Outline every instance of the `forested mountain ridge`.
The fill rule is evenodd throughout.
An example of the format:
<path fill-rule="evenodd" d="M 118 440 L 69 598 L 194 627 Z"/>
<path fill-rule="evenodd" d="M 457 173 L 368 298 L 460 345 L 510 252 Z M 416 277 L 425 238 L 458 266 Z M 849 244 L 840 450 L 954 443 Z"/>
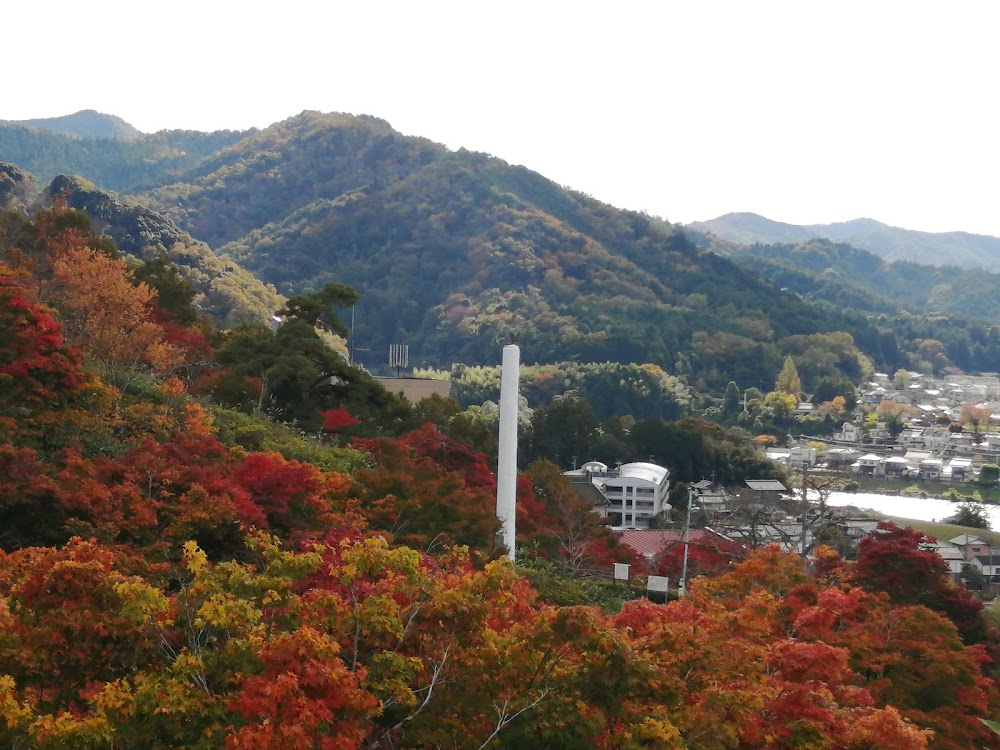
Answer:
<path fill-rule="evenodd" d="M 943 265 L 931 266 L 902 261 L 888 262 L 869 252 L 844 244 L 822 239 L 794 244 L 757 244 L 732 248 L 729 255 L 743 266 L 755 269 L 777 284 L 813 300 L 821 300 L 867 312 L 959 315 L 1000 324 L 1000 274 Z"/>
<path fill-rule="evenodd" d="M 801 226 L 774 221 L 752 213 L 730 213 L 711 220 L 691 223 L 686 226 L 699 232 L 714 235 L 725 240 L 742 244 L 796 244 L 819 238 L 850 245 L 872 253 L 887 261 L 903 261 L 932 266 L 951 265 L 966 269 L 982 268 L 996 272 L 1000 270 L 1000 238 L 963 232 L 930 233 L 894 227 L 866 218 L 831 224 Z"/>
<path fill-rule="evenodd" d="M 141 260 L 163 257 L 175 264 L 183 277 L 190 281 L 197 293 L 196 303 L 200 309 L 223 325 L 236 325 L 242 322 L 266 322 L 284 303 L 284 298 L 230 259 L 219 258 L 205 243 L 196 240 L 161 215 L 143 206 L 100 190 L 82 178 L 62 175 L 55 178 L 44 191 L 39 191 L 33 176 L 14 166 L 0 162 L 0 210 L 9 205 L 37 208 L 57 202 L 87 212 L 93 221 L 95 229 L 111 238 L 121 251 Z M 0 225 L 9 225 L 5 218 Z"/>
<path fill-rule="evenodd" d="M 47 118 L 40 118 L 16 121 L 0 120 L 0 125 L 11 125 L 38 129 L 75 137 L 116 139 L 127 141 L 142 137 L 143 133 L 120 117 L 91 110 L 83 110 L 70 115 Z"/>
<path fill-rule="evenodd" d="M 375 117 L 306 112 L 262 130 L 223 139 L 223 146 L 181 166 L 148 164 L 143 172 L 144 191 L 134 197 L 287 295 L 317 291 L 333 281 L 358 290 L 352 348 L 362 364 L 377 368 L 388 343 L 409 343 L 411 365 L 447 369 L 452 363 L 493 364 L 503 343 L 519 342 L 526 362 L 587 362 L 651 363 L 702 391 L 721 392 L 729 381 L 763 387 L 772 382 L 786 354 L 807 358 L 806 389 L 819 377 L 838 376 L 857 382 L 874 365 L 888 369 L 926 366 L 910 335 L 948 340 L 955 321 L 905 322 L 905 335 L 898 335 L 893 319 L 874 319 L 869 313 L 895 313 L 891 300 L 872 307 L 814 303 L 799 296 L 793 284 L 783 293 L 768 278 L 696 245 L 684 230 L 647 215 L 617 209 L 562 187 L 529 170 L 483 154 L 450 150 L 423 138 L 403 136 Z M 972 353 L 967 335 L 945 363 L 971 370 L 1000 370 L 1000 347 L 988 341 Z M 101 165 L 106 174 L 119 174 L 111 161 Z M 127 231 L 117 237 L 127 246 Z"/>
<path fill-rule="evenodd" d="M 716 389 L 733 377 L 760 383 L 780 367 L 781 353 L 774 339 L 843 329 L 870 343 L 880 338 L 872 325 L 825 311 L 820 315 L 793 295 L 779 294 L 762 278 L 748 275 L 720 256 L 699 253 L 682 232 L 653 217 L 619 210 L 559 186 L 529 170 L 486 155 L 445 149 L 424 139 L 401 136 L 377 118 L 307 112 L 251 135 L 179 175 L 177 181 L 146 193 L 143 197 L 194 235 L 211 243 L 227 242 L 220 250 L 286 294 L 319 289 L 329 280 L 348 284 L 358 290 L 356 349 L 380 351 L 390 342 L 410 342 L 411 363 L 439 367 L 458 361 L 476 364 L 492 362 L 501 343 L 517 340 L 529 361 L 550 362 L 558 360 L 652 362 Z"/>
<path fill-rule="evenodd" d="M 103 137 L 79 137 L 37 128 L 29 128 L 22 125 L 0 123 L 0 161 L 14 163 L 32 174 L 40 181 L 47 182 L 60 174 L 80 174 L 103 189 L 121 192 L 134 192 L 139 185 L 158 185 L 168 180 L 172 171 L 195 164 L 207 156 L 244 137 L 247 133 L 232 131 L 220 131 L 209 133 L 190 131 L 163 131 L 126 140 Z"/>

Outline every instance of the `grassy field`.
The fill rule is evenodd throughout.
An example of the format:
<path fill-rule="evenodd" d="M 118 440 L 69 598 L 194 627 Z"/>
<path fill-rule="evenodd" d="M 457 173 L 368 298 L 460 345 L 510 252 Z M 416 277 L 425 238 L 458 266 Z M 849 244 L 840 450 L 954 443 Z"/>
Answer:
<path fill-rule="evenodd" d="M 1000 546 L 1000 533 L 990 530 L 966 527 L 944 523 L 924 521 L 887 516 L 886 518 L 902 526 L 906 526 L 920 531 L 941 541 L 946 541 L 963 534 L 970 534 L 990 543 L 991 546 Z"/>

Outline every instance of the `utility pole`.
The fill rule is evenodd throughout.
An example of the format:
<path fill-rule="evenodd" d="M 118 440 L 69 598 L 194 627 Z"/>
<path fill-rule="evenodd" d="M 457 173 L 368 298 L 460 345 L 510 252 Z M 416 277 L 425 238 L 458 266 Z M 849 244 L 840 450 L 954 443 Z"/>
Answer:
<path fill-rule="evenodd" d="M 804 571 L 807 567 L 807 545 L 806 541 L 807 525 L 807 515 L 809 508 L 808 494 L 809 484 L 809 466 L 808 455 L 806 460 L 803 464 L 803 470 L 801 494 L 802 504 L 800 546 L 800 552 Z"/>
<path fill-rule="evenodd" d="M 678 588 L 678 596 L 686 596 L 687 580 L 687 573 L 689 550 L 689 540 L 692 498 L 692 493 L 689 486 L 687 489 L 687 503 L 686 518 L 683 542 L 684 546 L 682 571 L 681 578 Z"/>

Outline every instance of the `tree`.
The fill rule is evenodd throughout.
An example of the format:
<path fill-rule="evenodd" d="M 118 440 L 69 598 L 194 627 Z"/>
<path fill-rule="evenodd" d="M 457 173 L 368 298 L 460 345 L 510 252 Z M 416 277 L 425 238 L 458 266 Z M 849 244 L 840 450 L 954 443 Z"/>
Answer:
<path fill-rule="evenodd" d="M 0 414 L 7 413 L 9 409 L 53 407 L 81 389 L 84 379 L 79 350 L 64 345 L 62 332 L 51 311 L 31 301 L 21 281 L 0 263 Z"/>
<path fill-rule="evenodd" d="M 959 421 L 963 426 L 972 428 L 975 443 L 980 443 L 984 439 L 980 432 L 981 428 L 988 428 L 992 414 L 992 409 L 988 407 L 984 407 L 971 404 L 966 404 L 961 407 Z"/>
<path fill-rule="evenodd" d="M 339 319 L 333 309 L 353 307 L 358 301 L 358 294 L 351 287 L 336 283 L 328 283 L 319 292 L 290 298 L 283 309 L 276 315 L 296 318 L 344 339 L 348 338 L 349 330 Z"/>
<path fill-rule="evenodd" d="M 197 322 L 202 316 L 194 305 L 197 295 L 197 291 L 191 282 L 180 274 L 176 266 L 164 254 L 143 262 L 132 270 L 132 283 L 142 283 L 155 291 L 157 306 L 180 325 L 187 326 Z"/>
<path fill-rule="evenodd" d="M 531 455 L 537 459 L 544 459 L 568 468 L 575 457 L 580 463 L 595 457 L 590 455 L 599 430 L 599 420 L 588 402 L 576 392 L 569 392 L 553 399 L 551 403 L 535 410 L 532 422 L 531 439 Z"/>
<path fill-rule="evenodd" d="M 775 390 L 766 396 L 764 402 L 765 407 L 771 409 L 776 420 L 785 420 L 789 418 L 798 405 L 798 401 L 796 397 L 782 390 Z"/>
<path fill-rule="evenodd" d="M 520 507 L 538 502 L 540 506 L 532 513 L 518 514 L 519 535 L 524 537 L 522 548 L 557 561 L 573 576 L 596 573 L 609 570 L 614 561 L 629 561 L 633 556 L 630 550 L 619 545 L 607 527 L 607 521 L 595 513 L 592 504 L 581 497 L 556 465 L 548 461 L 538 460 L 528 468 L 526 475 L 530 482 L 530 495 Z"/>
<path fill-rule="evenodd" d="M 801 380 L 798 374 L 793 360 L 791 356 L 787 356 L 781 371 L 778 376 L 775 385 L 775 391 L 791 395 L 795 398 L 797 403 L 801 393 L 802 387 Z"/>
<path fill-rule="evenodd" d="M 941 613 L 952 621 L 967 644 L 980 643 L 987 638 L 991 630 L 983 614 L 983 604 L 972 597 L 967 589 L 957 587 L 951 582 L 944 560 L 926 545 L 932 539 L 918 531 L 901 527 L 889 522 L 880 522 L 878 533 L 862 540 L 859 545 L 857 562 L 850 576 L 850 581 L 871 591 L 884 591 L 895 604 L 920 605 Z"/>
<path fill-rule="evenodd" d="M 983 504 L 976 502 L 963 502 L 955 513 L 945 522 L 967 527 L 983 529 L 990 529 L 991 527 L 989 516 Z"/>
<path fill-rule="evenodd" d="M 60 310 L 65 332 L 69 341 L 79 346 L 112 373 L 139 366 L 168 369 L 180 361 L 178 350 L 166 342 L 164 330 L 152 320 L 156 296 L 144 283 L 134 284 L 123 260 L 110 257 L 105 253 L 85 247 L 68 249 L 53 264 L 54 302 Z"/>
<path fill-rule="evenodd" d="M 723 415 L 729 418 L 735 417 L 740 411 L 742 406 L 740 402 L 740 392 L 735 382 L 731 380 L 727 386 L 723 400 L 722 411 Z"/>
<path fill-rule="evenodd" d="M 985 486 L 995 486 L 1000 479 L 1000 465 L 994 464 L 984 464 L 981 468 L 978 482 Z"/>
<path fill-rule="evenodd" d="M 875 412 L 879 420 L 881 420 L 893 435 L 897 435 L 903 430 L 905 422 L 917 413 L 916 408 L 903 404 L 899 404 L 894 401 L 887 399 L 880 402 Z"/>

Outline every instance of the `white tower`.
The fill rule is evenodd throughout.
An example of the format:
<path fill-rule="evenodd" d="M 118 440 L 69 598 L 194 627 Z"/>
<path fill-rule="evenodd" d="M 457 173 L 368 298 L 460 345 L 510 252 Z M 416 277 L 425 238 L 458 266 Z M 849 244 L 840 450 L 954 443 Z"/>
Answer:
<path fill-rule="evenodd" d="M 515 557 L 515 534 L 517 459 L 518 398 L 519 376 L 519 348 L 515 345 L 506 345 L 503 350 L 501 376 L 500 399 L 499 447 L 497 487 L 497 515 L 502 524 L 501 531 L 502 542 L 508 551 L 508 557 L 513 561 Z"/>

